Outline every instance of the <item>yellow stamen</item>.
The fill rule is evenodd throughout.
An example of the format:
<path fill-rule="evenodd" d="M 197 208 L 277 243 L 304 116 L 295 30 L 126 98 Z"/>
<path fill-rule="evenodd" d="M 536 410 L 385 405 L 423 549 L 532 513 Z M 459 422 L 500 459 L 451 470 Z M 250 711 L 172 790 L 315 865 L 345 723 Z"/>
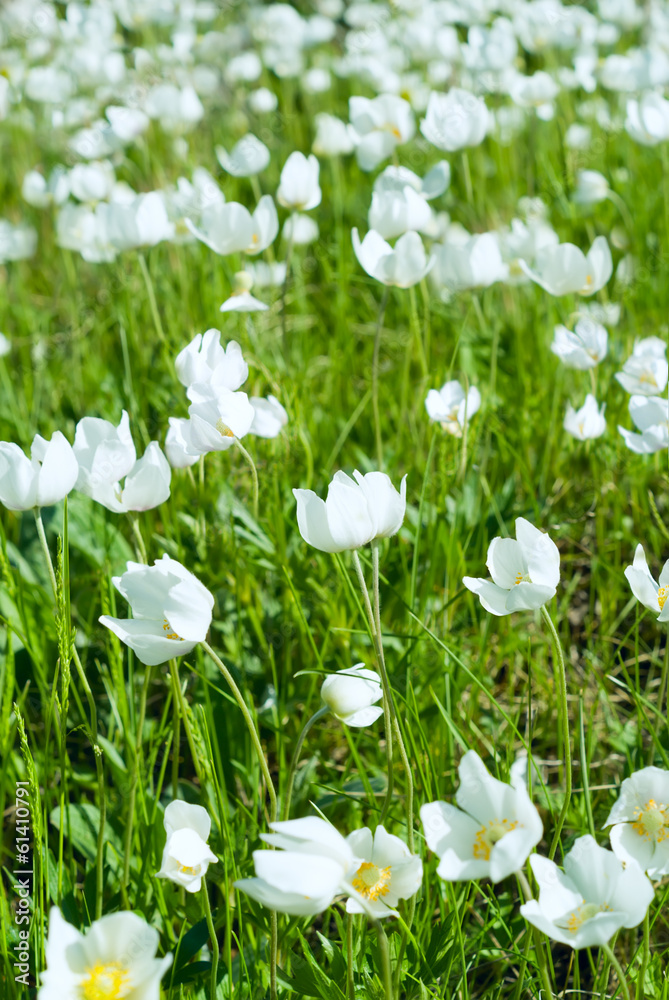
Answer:
<path fill-rule="evenodd" d="M 664 586 L 659 588 L 658 593 L 658 603 L 660 610 L 663 610 L 666 601 L 669 594 L 669 587 Z"/>
<path fill-rule="evenodd" d="M 639 835 L 659 843 L 669 837 L 669 822 L 668 807 L 662 803 L 657 803 L 652 797 L 642 808 L 638 806 L 634 809 L 635 820 L 632 824 L 632 828 Z"/>
<path fill-rule="evenodd" d="M 654 388 L 658 388 L 657 382 L 652 373 L 644 370 L 639 377 L 639 382 L 642 384 L 647 384 Z"/>
<path fill-rule="evenodd" d="M 166 634 L 166 638 L 179 641 L 185 641 L 177 633 L 173 631 L 171 624 L 164 618 L 162 627 Z"/>
<path fill-rule="evenodd" d="M 125 969 L 117 962 L 107 964 L 97 963 L 92 967 L 86 970 L 87 974 L 80 984 L 80 991 L 82 1000 L 120 1000 L 128 995 L 133 989 L 130 979 L 129 971 Z"/>
<path fill-rule="evenodd" d="M 506 818 L 500 820 L 493 820 L 486 826 L 482 826 L 477 832 L 475 836 L 473 848 L 473 854 L 475 858 L 488 861 L 493 847 L 498 842 L 508 833 L 518 827 L 518 821 L 510 821 Z"/>
<path fill-rule="evenodd" d="M 357 871 L 356 875 L 351 884 L 364 898 L 375 901 L 381 897 L 387 895 L 390 890 L 391 872 L 391 867 L 381 868 L 370 862 L 363 862 Z"/>
<path fill-rule="evenodd" d="M 196 876 L 200 874 L 201 869 L 201 865 L 193 866 L 179 865 L 179 872 L 187 875 Z"/>
<path fill-rule="evenodd" d="M 227 437 L 235 437 L 234 432 L 224 423 L 222 419 L 219 419 L 216 424 L 216 428 L 222 436 Z M 239 294 L 238 292 L 233 294 Z"/>
<path fill-rule="evenodd" d="M 598 913 L 607 910 L 611 908 L 606 904 L 584 903 L 571 913 L 566 921 L 556 921 L 557 926 L 563 927 L 572 934 L 575 934 L 585 922 L 591 919 Z"/>

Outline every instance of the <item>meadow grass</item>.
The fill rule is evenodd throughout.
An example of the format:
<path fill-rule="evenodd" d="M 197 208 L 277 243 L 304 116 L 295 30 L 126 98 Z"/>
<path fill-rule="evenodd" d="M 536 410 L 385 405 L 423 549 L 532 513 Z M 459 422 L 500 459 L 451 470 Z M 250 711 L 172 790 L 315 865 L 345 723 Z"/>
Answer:
<path fill-rule="evenodd" d="M 46 916 L 53 903 L 78 927 L 115 908 L 131 908 L 155 926 L 176 961 L 162 983 L 167 998 L 209 998 L 209 935 L 202 898 L 155 879 L 164 842 L 161 803 L 176 797 L 205 805 L 214 819 L 210 844 L 219 858 L 207 879 L 220 952 L 218 997 L 259 998 L 267 995 L 269 912 L 232 889 L 233 880 L 252 874 L 251 854 L 268 822 L 268 801 L 247 727 L 220 673 L 200 646 L 177 663 L 147 669 L 96 621 L 101 613 L 126 613 L 110 582 L 130 559 L 168 554 L 186 565 L 216 596 L 210 644 L 227 665 L 252 709 L 279 797 L 302 724 L 318 709 L 322 674 L 375 659 L 349 554 L 331 558 L 306 546 L 297 531 L 293 486 L 324 491 L 335 469 L 376 469 L 371 393 L 373 343 L 383 290 L 357 266 L 349 235 L 368 210 L 369 179 L 349 160 L 323 164 L 318 243 L 293 250 L 283 335 L 280 288 L 268 314 L 218 317 L 238 261 L 217 257 L 202 245 L 162 245 L 97 266 L 55 246 L 50 219 L 34 213 L 41 237 L 37 257 L 4 266 L 0 325 L 14 347 L 0 362 L 0 438 L 27 446 L 35 432 L 72 434 L 84 414 L 116 421 L 128 409 L 138 449 L 165 435 L 168 415 L 186 416 L 186 399 L 174 371 L 174 356 L 195 334 L 215 325 L 240 343 L 251 366 L 248 392 L 278 394 L 291 417 L 282 437 L 249 445 L 259 473 L 259 515 L 253 518 L 250 468 L 235 448 L 173 475 L 170 501 L 141 515 L 116 516 L 77 493 L 42 516 L 60 587 L 56 604 L 33 516 L 3 511 L 0 521 L 0 808 L 4 834 L 0 940 L 2 1000 L 25 995 L 12 970 L 15 939 L 14 783 L 29 787 L 35 873 L 31 941 L 36 971 L 43 969 Z M 407 473 L 408 512 L 399 535 L 381 548 L 381 610 L 384 648 L 413 772 L 416 804 L 453 796 L 461 752 L 473 747 L 504 781 L 517 754 L 531 750 L 534 797 L 544 818 L 546 853 L 565 790 L 551 642 L 538 612 L 492 619 L 460 582 L 464 574 L 483 575 L 487 544 L 522 515 L 551 534 L 561 552 L 561 585 L 550 609 L 565 652 L 575 787 L 556 860 L 585 832 L 607 844 L 602 827 L 623 777 L 648 764 L 669 767 L 669 733 L 660 687 L 669 649 L 664 631 L 636 603 L 622 574 L 640 540 L 656 569 L 669 551 L 666 455 L 633 456 L 613 428 L 627 423 L 626 398 L 612 377 L 638 336 L 667 335 L 667 172 L 661 154 L 602 132 L 594 154 L 569 152 L 561 142 L 571 111 L 566 103 L 553 122 L 539 123 L 510 147 L 492 143 L 467 154 L 474 200 L 468 201 L 460 157 L 445 204 L 468 228 L 486 229 L 510 219 L 520 195 L 543 195 L 559 235 L 582 246 L 621 221 L 610 203 L 585 216 L 568 201 L 576 166 L 605 170 L 633 216 L 628 248 L 641 263 L 635 281 L 612 289 L 624 312 L 597 376 L 598 399 L 607 401 L 608 434 L 590 445 L 568 439 L 561 427 L 566 401 L 580 401 L 590 386 L 588 374 L 562 370 L 549 350 L 553 327 L 578 309 L 574 298 L 552 299 L 534 285 L 499 286 L 440 302 L 424 287 L 390 291 L 381 328 L 379 391 L 384 469 L 396 483 Z M 402 997 L 516 998 L 539 995 L 541 985 L 531 933 L 517 910 L 522 891 L 513 878 L 499 884 L 441 882 L 417 824 L 415 843 L 427 866 L 408 940 L 401 946 L 403 920 L 386 924 Z M 375 823 L 387 779 L 382 725 L 352 731 L 326 716 L 306 738 L 293 796 L 292 816 L 317 809 L 343 831 Z M 280 917 L 279 996 L 346 997 L 346 915 L 337 904 L 316 920 Z M 636 997 L 665 998 L 668 933 L 662 886 L 650 911 L 650 959 L 640 980 L 642 927 L 620 933 L 615 946 Z M 262 134 L 274 154 L 261 186 L 273 193 L 284 151 L 308 148 L 317 100 L 284 81 L 272 135 Z M 619 987 L 605 954 L 551 946 L 550 955 L 557 995 L 612 996 Z M 39 159 L 47 168 L 59 158 L 50 137 L 13 128 L 0 133 L 2 198 L 10 214 L 19 204 L 20 178 Z M 459 441 L 426 420 L 424 396 L 451 376 L 480 387 L 483 405 Z M 173 182 L 181 171 L 157 127 L 121 170 L 136 187 Z M 355 997 L 383 997 L 377 941 L 363 917 L 352 922 Z M 192 136 L 189 160 L 216 172 L 213 147 L 234 133 L 235 107 L 211 115 Z M 406 838 L 406 780 L 397 758 L 388 828 Z M 97 741 L 93 742 L 85 687 L 71 658 L 71 629 L 97 712 Z M 408 165 L 422 173 L 438 156 L 418 141 Z M 249 182 L 225 177 L 226 197 L 251 202 Z M 101 800 L 105 803 L 103 869 L 95 864 Z M 341 84 L 333 110 L 344 116 L 347 93 Z"/>

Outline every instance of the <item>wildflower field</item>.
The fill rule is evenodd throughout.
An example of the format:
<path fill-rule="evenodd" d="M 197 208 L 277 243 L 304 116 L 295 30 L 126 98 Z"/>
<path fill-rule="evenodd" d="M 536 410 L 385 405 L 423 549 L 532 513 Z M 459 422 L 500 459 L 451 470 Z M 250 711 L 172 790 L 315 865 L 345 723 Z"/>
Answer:
<path fill-rule="evenodd" d="M 549 0 L 308 0 L 293 4 L 227 0 L 5 0 L 0 9 L 0 815 L 1 819 L 0 1000 L 284 1000 L 669 998 L 669 640 L 669 397 L 669 2 Z"/>

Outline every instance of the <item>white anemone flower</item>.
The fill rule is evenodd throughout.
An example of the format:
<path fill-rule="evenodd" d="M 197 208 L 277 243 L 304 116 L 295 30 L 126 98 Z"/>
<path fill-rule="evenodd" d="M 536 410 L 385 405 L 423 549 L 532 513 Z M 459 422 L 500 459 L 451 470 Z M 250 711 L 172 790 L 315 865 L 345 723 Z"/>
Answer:
<path fill-rule="evenodd" d="M 85 935 L 65 921 L 58 907 L 52 907 L 49 916 L 49 926 L 46 947 L 46 970 L 41 974 L 42 984 L 38 991 L 38 1000 L 81 1000 L 85 998 L 104 998 L 108 1000 L 125 997 L 131 1000 L 159 1000 L 161 979 L 172 963 L 171 952 L 161 958 L 156 957 L 159 941 L 158 932 L 135 913 L 123 911 L 107 915 L 93 922 Z"/>
<path fill-rule="evenodd" d="M 270 163 L 270 152 L 266 145 L 252 134 L 248 133 L 237 143 L 229 154 L 223 147 L 218 146 L 215 150 L 216 156 L 222 168 L 231 175 L 237 177 L 245 177 L 254 176 L 261 172 Z"/>
<path fill-rule="evenodd" d="M 356 157 L 359 167 L 366 172 L 373 170 L 393 153 L 397 146 L 410 140 L 415 135 L 415 123 L 412 109 L 408 101 L 394 94 L 385 93 L 371 99 L 354 95 L 349 100 L 349 117 L 356 136 Z"/>
<path fill-rule="evenodd" d="M 557 547 L 547 534 L 536 528 L 524 518 L 516 518 L 516 539 L 495 537 L 489 545 L 486 563 L 493 581 L 480 578 L 463 577 L 463 582 L 468 589 L 477 594 L 484 608 L 494 615 L 503 616 L 518 610 L 533 610 L 542 607 L 555 595 L 560 576 L 560 557 Z"/>
<path fill-rule="evenodd" d="M 278 234 L 278 217 L 273 199 L 268 195 L 261 197 L 252 215 L 245 206 L 235 202 L 226 202 L 214 204 L 201 214 L 200 225 L 196 226 L 191 219 L 185 219 L 185 223 L 192 234 L 216 253 L 223 256 L 238 252 L 255 255 L 260 253 L 269 247 Z"/>
<path fill-rule="evenodd" d="M 616 379 L 626 391 L 632 395 L 653 396 L 660 395 L 666 387 L 669 374 L 669 365 L 665 357 L 641 352 L 635 351 L 624 364 L 622 370 L 615 375 Z"/>
<path fill-rule="evenodd" d="M 577 839 L 564 861 L 564 875 L 552 861 L 536 854 L 530 856 L 530 864 L 539 885 L 539 898 L 530 900 L 520 907 L 520 911 L 527 921 L 553 939 L 576 949 L 605 945 L 619 929 L 635 927 L 642 921 L 653 897 L 653 885 L 634 861 L 624 864 L 610 851 L 598 845 L 592 836 L 587 835 Z"/>
<path fill-rule="evenodd" d="M 202 454 L 193 444 L 191 434 L 192 428 L 191 421 L 187 418 L 168 417 L 169 427 L 166 437 L 165 452 L 171 468 L 185 468 L 194 465 Z"/>
<path fill-rule="evenodd" d="M 606 422 L 604 414 L 606 404 L 599 405 L 594 395 L 588 393 L 582 406 L 577 410 L 568 403 L 563 425 L 564 429 L 571 435 L 577 439 L 583 441 L 600 437 L 606 432 Z"/>
<path fill-rule="evenodd" d="M 164 825 L 167 837 L 162 857 L 161 868 L 156 877 L 169 879 L 192 893 L 199 892 L 210 862 L 215 864 L 218 860 L 206 843 L 211 831 L 211 819 L 206 809 L 198 805 L 190 804 L 180 800 L 174 800 L 165 808 Z"/>
<path fill-rule="evenodd" d="M 270 395 L 265 398 L 257 397 L 251 397 L 249 401 L 254 410 L 254 418 L 249 433 L 256 436 L 269 439 L 277 437 L 288 422 L 288 414 L 283 406 L 275 396 Z"/>
<path fill-rule="evenodd" d="M 576 186 L 571 199 L 578 204 L 588 205 L 595 204 L 607 199 L 611 193 L 611 190 L 607 179 L 600 172 L 591 170 L 582 170 L 577 173 L 576 180 Z"/>
<path fill-rule="evenodd" d="M 56 431 L 49 442 L 38 434 L 32 441 L 30 459 L 16 443 L 0 442 L 0 502 L 10 510 L 19 511 L 50 506 L 65 498 L 75 486 L 79 471 L 77 460 L 72 447 L 61 432 Z"/>
<path fill-rule="evenodd" d="M 665 563 L 659 576 L 659 583 L 653 578 L 648 567 L 643 545 L 638 544 L 636 548 L 632 566 L 628 566 L 624 571 L 633 593 L 637 600 L 656 615 L 658 621 L 662 622 L 669 621 L 669 606 L 666 602 L 669 595 L 669 559 Z"/>
<path fill-rule="evenodd" d="M 458 807 L 442 801 L 424 804 L 420 811 L 427 844 L 441 859 L 436 873 L 448 882 L 488 877 L 496 883 L 522 868 L 533 847 L 540 841 L 544 830 L 541 819 L 528 794 L 525 775 L 526 761 L 521 758 L 511 768 L 511 784 L 499 781 L 490 774 L 475 751 L 469 750 L 463 757 L 459 766 L 460 784 L 455 796 Z"/>
<path fill-rule="evenodd" d="M 312 154 L 307 157 L 302 153 L 297 151 L 290 154 L 281 172 L 280 183 L 277 193 L 277 199 L 279 204 L 294 211 L 307 211 L 317 207 L 321 201 L 321 190 L 319 184 L 319 163 L 316 157 Z"/>
<path fill-rule="evenodd" d="M 383 712 L 383 707 L 375 704 L 381 700 L 383 693 L 379 675 L 374 671 L 366 668 L 362 662 L 352 667 L 338 671 L 325 679 L 321 688 L 321 699 L 339 721 L 356 728 L 370 726 Z"/>
<path fill-rule="evenodd" d="M 269 307 L 250 293 L 253 286 L 254 278 L 252 273 L 246 270 L 235 273 L 234 278 L 234 288 L 228 299 L 223 302 L 219 309 L 220 312 L 249 312 L 266 311 Z"/>
<path fill-rule="evenodd" d="M 619 425 L 618 430 L 623 437 L 628 448 L 632 451 L 639 454 L 649 454 L 669 448 L 669 403 L 666 397 L 638 395 L 632 395 L 629 401 L 628 409 L 633 422 L 641 433 L 635 433 Z"/>
<path fill-rule="evenodd" d="M 455 87 L 446 94 L 432 92 L 429 97 L 425 118 L 420 122 L 420 130 L 425 138 L 440 150 L 451 152 L 479 145 L 483 140 L 490 125 L 490 116 L 484 100 L 468 91 Z"/>
<path fill-rule="evenodd" d="M 579 370 L 587 370 L 593 368 L 606 356 L 608 347 L 608 333 L 604 326 L 587 316 L 578 318 L 573 332 L 563 325 L 557 325 L 554 330 L 554 338 L 551 344 L 551 350 L 567 367 Z"/>
<path fill-rule="evenodd" d="M 212 328 L 201 334 L 196 335 L 193 339 L 175 358 L 175 368 L 180 382 L 187 387 L 197 382 L 219 385 L 234 391 L 240 388 L 248 377 L 248 365 L 244 359 L 240 345 L 235 341 L 229 341 L 225 347 L 221 344 L 221 331 Z"/>
<path fill-rule="evenodd" d="M 481 396 L 479 390 L 472 385 L 466 392 L 458 380 L 450 380 L 445 383 L 440 390 L 430 389 L 425 400 L 425 406 L 430 419 L 440 423 L 444 430 L 457 437 L 462 437 L 464 429 L 471 418 L 479 410 L 481 403 Z"/>
<path fill-rule="evenodd" d="M 346 878 L 354 863 L 354 854 L 346 839 L 331 825 L 317 816 L 271 823 L 272 834 L 262 835 L 262 839 L 280 850 L 257 850 L 253 854 L 256 877 L 235 881 L 234 886 L 269 908 L 279 912 L 297 916 L 318 914 L 329 907 L 337 895 L 345 891 Z"/>
<path fill-rule="evenodd" d="M 214 598 L 199 580 L 177 561 L 166 554 L 151 566 L 128 561 L 126 572 L 121 576 L 112 578 L 113 585 L 132 607 L 133 619 L 119 619 L 104 615 L 98 619 L 133 650 L 140 661 L 152 667 L 190 652 L 198 642 L 204 641 L 211 623 Z"/>
<path fill-rule="evenodd" d="M 187 390 L 188 397 L 191 401 L 189 408 L 191 443 L 202 454 L 213 451 L 225 451 L 249 432 L 255 416 L 255 412 L 249 401 L 246 393 L 238 391 L 234 392 L 228 388 L 210 383 L 193 383 Z"/>
<path fill-rule="evenodd" d="M 392 285 L 402 288 L 408 288 L 420 282 L 431 270 L 435 262 L 434 256 L 428 257 L 420 237 L 416 232 L 409 232 L 400 237 L 393 248 L 375 230 L 369 230 L 361 243 L 357 228 L 353 228 L 352 235 L 354 251 L 359 262 L 365 271 L 372 277 L 386 285 Z"/>
<path fill-rule="evenodd" d="M 611 276 L 613 267 L 610 249 L 605 237 L 599 236 L 594 241 L 587 255 L 574 245 L 569 243 L 546 246 L 537 252 L 533 267 L 529 266 L 526 261 L 520 260 L 519 265 L 528 277 L 554 296 L 576 293 L 583 295 L 591 295 L 603 288 Z"/>
<path fill-rule="evenodd" d="M 352 479 L 342 471 L 338 471 L 329 485 L 325 502 L 311 490 L 297 489 L 292 490 L 297 502 L 298 528 L 303 539 L 318 550 L 333 553 L 358 548 L 376 539 L 394 535 L 402 525 L 406 509 L 406 475 L 402 479 L 399 493 L 385 473 L 372 472 L 362 475 L 356 469 Z"/>
<path fill-rule="evenodd" d="M 669 874 L 669 771 L 650 765 L 636 772 L 622 782 L 619 797 L 610 812 L 603 827 L 611 826 L 610 835 L 611 846 L 616 856 L 623 862 L 635 862 L 654 880 Z"/>
<path fill-rule="evenodd" d="M 379 918 L 395 916 L 399 900 L 410 898 L 419 890 L 422 881 L 423 867 L 419 856 L 411 854 L 407 845 L 398 837 L 388 833 L 382 825 L 377 825 L 373 835 L 369 827 L 353 831 L 346 839 L 357 859 L 348 874 L 346 879 L 364 900 L 364 907 L 357 897 L 349 896 L 346 907 L 348 913 L 364 913 Z"/>
<path fill-rule="evenodd" d="M 632 99 L 627 101 L 626 112 L 625 129 L 633 139 L 643 145 L 652 146 L 669 139 L 669 101 L 654 91 L 649 91 L 642 96 L 640 100 Z"/>

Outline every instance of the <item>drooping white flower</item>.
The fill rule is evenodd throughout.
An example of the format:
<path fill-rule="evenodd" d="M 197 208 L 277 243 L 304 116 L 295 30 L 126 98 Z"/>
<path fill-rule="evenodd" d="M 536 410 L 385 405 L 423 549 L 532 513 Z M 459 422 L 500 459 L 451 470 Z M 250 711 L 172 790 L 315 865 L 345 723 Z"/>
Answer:
<path fill-rule="evenodd" d="M 637 395 L 632 395 L 629 401 L 628 408 L 633 422 L 641 433 L 635 433 L 619 425 L 618 430 L 623 437 L 628 448 L 632 451 L 639 454 L 649 454 L 669 448 L 669 403 L 666 397 Z"/>
<path fill-rule="evenodd" d="M 636 549 L 632 566 L 628 566 L 624 572 L 634 595 L 640 602 L 657 616 L 659 622 L 669 621 L 669 607 L 666 603 L 669 592 L 669 560 L 666 561 L 661 571 L 658 584 L 653 578 L 648 567 L 643 545 L 638 544 Z"/>
<path fill-rule="evenodd" d="M 406 844 L 399 837 L 389 834 L 380 823 L 373 833 L 366 827 L 352 832 L 346 839 L 355 856 L 355 861 L 347 876 L 347 880 L 365 901 L 365 908 L 356 897 L 349 896 L 346 907 L 348 913 L 372 913 L 377 919 L 396 915 L 395 909 L 400 899 L 408 899 L 417 892 L 421 885 L 423 870 L 422 862 L 419 856 L 411 854 Z"/>
<path fill-rule="evenodd" d="M 307 245 L 317 240 L 319 236 L 319 228 L 317 222 L 312 218 L 302 213 L 293 212 L 285 222 L 282 231 L 282 239 L 287 242 L 290 241 L 294 246 Z"/>
<path fill-rule="evenodd" d="M 98 619 L 133 650 L 140 661 L 150 667 L 189 653 L 197 643 L 205 639 L 211 622 L 214 598 L 198 579 L 177 561 L 165 555 L 151 566 L 128 561 L 126 571 L 121 577 L 112 577 L 112 583 L 130 605 L 133 613 L 132 619 L 119 619 L 104 615 Z"/>
<path fill-rule="evenodd" d="M 571 435 L 581 441 L 600 437 L 606 430 L 606 422 L 604 414 L 606 404 L 599 406 L 596 399 L 592 394 L 588 393 L 582 406 L 577 411 L 568 403 L 563 425 L 564 429 Z"/>
<path fill-rule="evenodd" d="M 353 228 L 352 235 L 354 251 L 359 262 L 363 268 L 370 276 L 387 285 L 392 285 L 402 288 L 408 288 L 420 282 L 430 271 L 435 263 L 433 256 L 428 257 L 420 237 L 416 232 L 409 232 L 400 237 L 393 248 L 375 230 L 369 230 L 361 243 L 357 228 Z"/>
<path fill-rule="evenodd" d="M 240 345 L 235 341 L 230 341 L 224 348 L 221 343 L 221 333 L 216 329 L 209 329 L 203 334 L 199 334 L 176 356 L 175 367 L 180 382 L 187 387 L 197 382 L 218 385 L 234 391 L 240 388 L 248 377 L 248 365 L 244 359 Z"/>
<path fill-rule="evenodd" d="M 430 94 L 425 117 L 420 124 L 420 130 L 427 140 L 442 151 L 453 152 L 464 148 L 480 145 L 489 127 L 489 113 L 483 99 L 466 90 L 454 87 L 446 94 L 434 92 Z"/>
<path fill-rule="evenodd" d="M 560 559 L 557 547 L 547 534 L 536 528 L 524 518 L 516 518 L 516 539 L 496 537 L 489 545 L 486 563 L 493 581 L 480 578 L 463 577 L 463 582 L 467 588 L 478 595 L 484 608 L 492 614 L 503 616 L 518 610 L 532 610 L 542 607 L 555 595 L 560 575 Z"/>
<path fill-rule="evenodd" d="M 382 706 L 376 704 L 383 696 L 379 675 L 374 671 L 366 668 L 362 662 L 351 667 L 337 672 L 328 676 L 324 681 L 321 688 L 321 699 L 339 720 L 347 725 L 355 727 L 365 727 L 374 722 L 383 712 Z"/>
<path fill-rule="evenodd" d="M 61 432 L 56 431 L 49 441 L 36 434 L 31 446 L 31 458 L 27 457 L 18 445 L 8 442 L 0 442 L 0 502 L 10 510 L 19 511 L 53 505 L 68 495 L 75 485 L 79 471 L 77 460 L 72 447 Z"/>
<path fill-rule="evenodd" d="M 269 308 L 266 304 L 254 297 L 251 293 L 254 281 L 254 276 L 252 272 L 247 270 L 234 273 L 234 287 L 229 297 L 221 304 L 219 311 L 223 313 L 230 312 L 250 312 L 265 311 Z"/>
<path fill-rule="evenodd" d="M 249 432 L 255 416 L 255 412 L 249 401 L 246 393 L 238 391 L 234 392 L 226 387 L 210 383 L 192 383 L 187 390 L 189 400 L 190 434 L 192 445 L 202 454 L 212 451 L 224 451 Z"/>
<path fill-rule="evenodd" d="M 572 199 L 575 203 L 584 205 L 595 204 L 608 198 L 611 192 L 608 181 L 600 172 L 591 170 L 580 170 L 576 177 L 576 187 L 572 196 Z"/>
<path fill-rule="evenodd" d="M 331 825 L 317 816 L 270 824 L 273 834 L 262 835 L 262 839 L 281 850 L 260 850 L 253 853 L 256 877 L 236 881 L 234 885 L 268 908 L 292 915 L 312 915 L 324 911 L 344 889 L 346 878 L 354 863 L 354 854 L 346 839 Z"/>
<path fill-rule="evenodd" d="M 251 397 L 249 401 L 254 410 L 254 420 L 248 433 L 265 438 L 276 438 L 288 421 L 288 415 L 285 409 L 275 396 L 270 395 L 265 398 Z"/>
<path fill-rule="evenodd" d="M 234 177 L 245 177 L 254 176 L 261 172 L 270 163 L 270 152 L 266 145 L 249 132 L 248 134 L 237 142 L 229 155 L 223 147 L 218 146 L 215 151 L 218 160 L 222 168 Z"/>
<path fill-rule="evenodd" d="M 640 769 L 622 782 L 618 799 L 611 810 L 603 827 L 612 826 L 609 836 L 614 854 L 624 863 L 634 862 L 654 880 L 669 874 L 669 771 L 652 766 Z"/>
<path fill-rule="evenodd" d="M 656 396 L 662 393 L 666 386 L 669 373 L 669 365 L 665 357 L 650 352 L 640 351 L 637 345 L 634 352 L 624 364 L 621 372 L 616 373 L 615 378 L 627 392 L 633 395 Z"/>
<path fill-rule="evenodd" d="M 519 261 L 519 265 L 530 278 L 552 295 L 559 296 L 571 293 L 578 293 L 582 295 L 591 295 L 600 290 L 608 281 L 612 273 L 612 261 L 611 254 L 606 238 L 602 236 L 595 239 L 586 257 L 576 245 L 568 243 L 545 247 L 538 252 L 532 268 L 523 260 Z"/>
<path fill-rule="evenodd" d="M 192 442 L 191 435 L 191 421 L 187 418 L 168 417 L 169 426 L 165 443 L 165 453 L 172 468 L 185 468 L 193 465 L 201 457 L 202 453 L 196 449 Z"/>
<path fill-rule="evenodd" d="M 328 488 L 327 500 L 323 501 L 311 490 L 293 489 L 297 504 L 298 528 L 303 539 L 318 550 L 332 553 L 358 548 L 375 539 L 393 536 L 399 529 L 403 521 L 406 507 L 406 475 L 402 480 L 399 493 L 385 473 L 373 472 L 362 475 L 356 469 L 352 479 L 342 471 L 336 473 Z"/>
<path fill-rule="evenodd" d="M 294 211 L 308 211 L 318 206 L 321 201 L 321 190 L 319 184 L 319 164 L 317 158 L 312 154 L 307 157 L 302 153 L 297 151 L 290 154 L 282 170 L 277 197 L 279 204 Z"/>
<path fill-rule="evenodd" d="M 593 368 L 606 356 L 608 347 L 608 334 L 604 326 L 586 316 L 581 316 L 577 321 L 573 332 L 562 325 L 557 325 L 554 330 L 554 339 L 551 345 L 551 350 L 567 367 L 579 370 L 585 370 Z"/>
<path fill-rule="evenodd" d="M 356 96 L 349 98 L 349 115 L 351 124 L 357 136 L 356 149 L 356 159 L 361 169 L 369 172 L 390 156 L 398 145 L 410 140 L 415 133 L 415 122 L 410 103 L 395 94 L 384 93 L 372 99 Z"/>
<path fill-rule="evenodd" d="M 526 760 L 517 761 L 512 767 L 510 785 L 500 781 L 490 774 L 475 751 L 469 750 L 463 757 L 459 766 L 460 785 L 456 793 L 457 806 L 441 801 L 424 804 L 419 810 L 427 844 L 441 858 L 436 874 L 448 881 L 489 878 L 494 882 L 499 882 L 522 867 L 531 851 L 542 837 L 543 827 L 540 816 L 527 791 L 525 773 Z"/>
<path fill-rule="evenodd" d="M 166 807 L 164 815 L 164 825 L 167 837 L 162 857 L 161 868 L 156 877 L 168 879 L 183 887 L 190 893 L 198 892 L 210 863 L 216 863 L 218 859 L 209 848 L 207 843 L 211 830 L 211 819 L 206 809 L 198 805 L 190 804 L 180 800 L 174 800 Z"/>
<path fill-rule="evenodd" d="M 430 419 L 440 423 L 443 429 L 457 437 L 461 437 L 466 425 L 474 414 L 479 410 L 481 402 L 480 391 L 472 385 L 466 392 L 458 380 L 450 380 L 445 383 L 440 390 L 430 389 L 425 400 L 425 406 Z"/>
<path fill-rule="evenodd" d="M 539 899 L 530 900 L 519 908 L 526 920 L 551 938 L 575 949 L 605 945 L 619 928 L 636 927 L 643 919 L 653 897 L 653 886 L 634 861 L 625 865 L 611 852 L 599 846 L 591 835 L 586 835 L 577 839 L 564 859 L 564 875 L 553 862 L 537 854 L 530 856 L 530 864 L 539 885 Z"/>
<path fill-rule="evenodd" d="M 42 984 L 38 991 L 38 1000 L 81 1000 L 85 998 L 108 998 L 135 997 L 139 1000 L 159 1000 L 161 979 L 172 963 L 171 952 L 162 958 L 155 957 L 159 942 L 158 932 L 135 913 L 122 911 L 107 915 L 93 922 L 85 934 L 80 933 L 74 926 L 66 922 L 57 907 L 52 907 L 49 916 L 48 936 L 46 944 L 46 970 L 41 974 Z"/>

